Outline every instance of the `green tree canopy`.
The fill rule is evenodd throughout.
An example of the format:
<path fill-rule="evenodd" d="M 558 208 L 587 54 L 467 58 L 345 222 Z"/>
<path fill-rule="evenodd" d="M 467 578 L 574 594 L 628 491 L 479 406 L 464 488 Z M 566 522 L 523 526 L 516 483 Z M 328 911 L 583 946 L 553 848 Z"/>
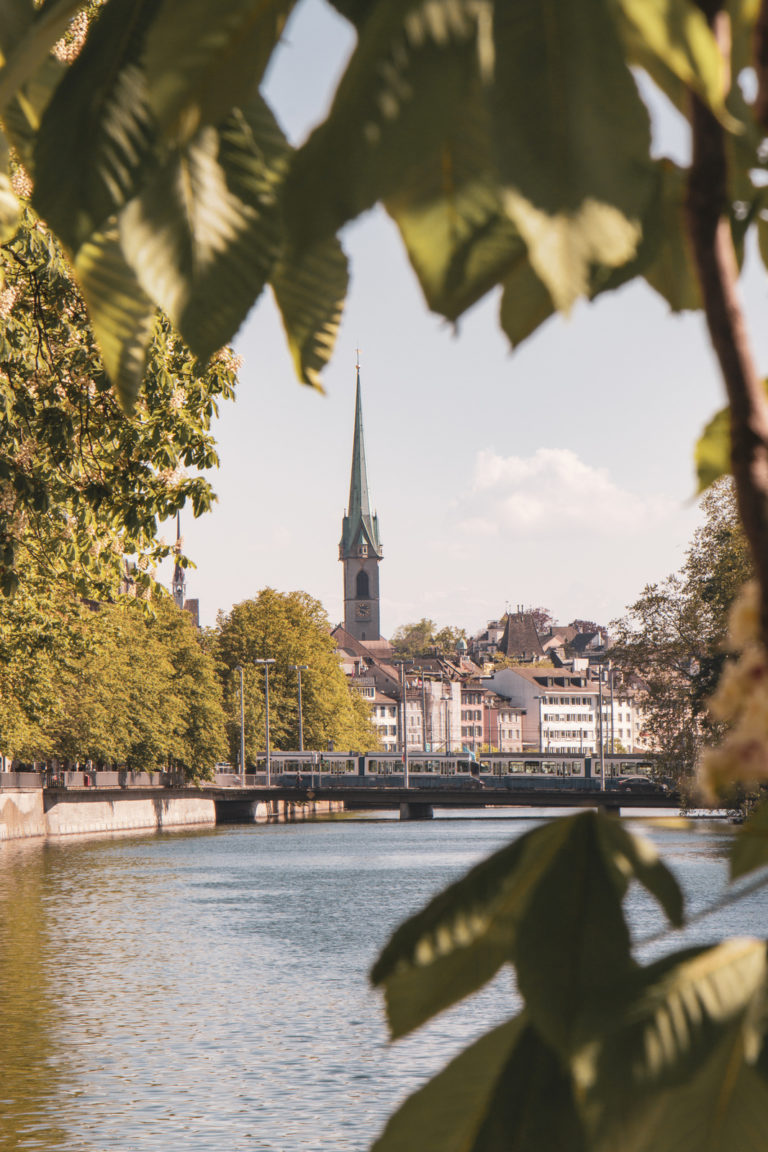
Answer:
<path fill-rule="evenodd" d="M 217 648 L 229 719 L 231 762 L 238 762 L 239 736 L 239 674 L 234 671 L 239 664 L 243 669 L 245 700 L 245 744 L 247 760 L 252 763 L 264 750 L 265 726 L 264 705 L 265 667 L 253 664 L 256 658 L 276 660 L 269 670 L 271 745 L 288 750 L 298 748 L 298 680 L 295 665 L 308 665 L 302 673 L 302 709 L 305 748 L 325 750 L 331 741 L 336 749 L 365 751 L 377 745 L 368 706 L 356 691 L 349 689 L 331 636 L 328 618 L 320 602 L 304 592 L 281 593 L 266 587 L 256 597 L 234 606 L 230 612 L 219 614 Z"/>
<path fill-rule="evenodd" d="M 646 732 L 673 773 L 693 769 L 704 737 L 715 735 L 707 710 L 707 699 L 712 695 L 725 662 L 729 612 L 744 582 L 752 575 L 752 565 L 746 540 L 740 524 L 731 482 L 721 478 L 701 499 L 705 520 L 694 535 L 681 571 L 659 584 L 647 586 L 622 619 L 612 625 L 616 642 L 611 651 L 612 659 L 627 671 L 636 673 L 644 682 L 643 705 L 646 716 Z"/>
<path fill-rule="evenodd" d="M 198 473 L 219 463 L 210 427 L 220 399 L 233 396 L 236 361 L 226 350 L 204 369 L 187 351 L 164 319 L 153 324 L 144 390 L 130 418 L 118 406 L 90 330 L 85 305 L 56 242 L 47 229 L 26 212 L 13 238 L 0 249 L 0 270 L 4 281 L 0 302 L 0 587 L 7 593 L 17 587 L 20 557 L 26 559 L 25 572 L 39 571 L 51 579 L 73 581 L 80 593 L 102 598 L 114 595 L 122 582 L 126 557 L 132 557 L 139 586 L 149 587 L 151 567 L 170 552 L 171 544 L 158 538 L 158 523 L 189 503 L 197 516 L 209 508 L 214 498 L 209 481 Z"/>
<path fill-rule="evenodd" d="M 151 615 L 130 596 L 110 605 L 81 601 L 69 586 L 51 585 L 40 576 L 25 579 L 14 598 L 0 598 L 0 751 L 25 763 L 55 759 L 72 763 L 91 761 L 100 767 L 123 766 L 140 770 L 172 768 L 196 777 L 207 773 L 226 755 L 225 722 L 214 659 L 204 651 L 189 614 L 178 610 L 167 595 L 158 600 Z"/>

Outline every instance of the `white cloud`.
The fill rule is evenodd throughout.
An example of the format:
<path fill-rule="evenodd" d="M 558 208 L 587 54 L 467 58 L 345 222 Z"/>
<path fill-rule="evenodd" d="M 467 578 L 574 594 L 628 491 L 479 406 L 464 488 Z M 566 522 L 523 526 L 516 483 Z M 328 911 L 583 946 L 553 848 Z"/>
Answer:
<path fill-rule="evenodd" d="M 457 509 L 460 532 L 471 537 L 498 535 L 574 537 L 587 533 L 591 536 L 632 537 L 678 515 L 681 510 L 677 502 L 655 494 L 643 496 L 621 487 L 604 468 L 591 466 L 569 449 L 540 448 L 531 457 L 503 456 L 486 449 L 477 453 L 472 488 Z"/>

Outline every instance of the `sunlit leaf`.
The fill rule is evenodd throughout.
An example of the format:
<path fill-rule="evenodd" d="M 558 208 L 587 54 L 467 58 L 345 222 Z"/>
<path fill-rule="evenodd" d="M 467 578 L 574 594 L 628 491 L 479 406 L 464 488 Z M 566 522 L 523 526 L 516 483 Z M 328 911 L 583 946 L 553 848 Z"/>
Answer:
<path fill-rule="evenodd" d="M 603 819 L 598 822 L 598 832 L 604 853 L 612 858 L 627 878 L 634 878 L 658 901 L 672 925 L 680 928 L 684 922 L 683 908 L 684 904 L 683 893 L 675 876 L 661 859 L 655 847 L 649 839 L 630 834 L 620 820 Z"/>
<path fill-rule="evenodd" d="M 532 333 L 553 314 L 554 308 L 550 294 L 539 279 L 526 256 L 518 262 L 505 278 L 500 311 L 500 324 L 514 348 Z"/>
<path fill-rule="evenodd" d="M 444 138 L 415 159 L 397 190 L 384 204 L 397 223 L 429 307 L 454 321 L 498 282 L 515 280 L 524 298 L 515 314 L 532 317 L 534 311 L 527 296 L 530 292 L 536 307 L 544 297 L 550 304 L 546 316 L 553 310 L 546 289 L 536 292 L 537 279 L 529 265 L 525 244 L 504 210 L 498 173 L 494 166 L 488 109 L 478 76 Z"/>
<path fill-rule="evenodd" d="M 218 0 L 214 6 L 207 0 L 165 0 L 152 27 L 147 43 L 146 66 L 151 105 L 161 129 L 178 144 L 188 140 L 206 123 L 218 123 L 234 106 L 241 106 L 252 98 L 260 83 L 264 70 L 295 0 Z"/>
<path fill-rule="evenodd" d="M 687 89 L 694 89 L 730 127 L 734 123 L 725 108 L 726 84 L 726 68 L 713 33 L 702 10 L 690 0 L 618 0 L 616 9 L 619 16 L 618 27 L 632 63 L 644 67 L 675 104 L 681 104 L 681 93 Z M 667 77 L 675 77 L 672 84 Z"/>
<path fill-rule="evenodd" d="M 148 348 L 155 322 L 156 308 L 141 289 L 132 271 L 127 265 L 120 246 L 117 227 L 114 221 L 106 230 L 96 234 L 80 248 L 75 261 L 75 266 L 94 332 L 107 372 L 115 387 L 123 407 L 127 412 L 132 410 L 142 384 Z"/>
<path fill-rule="evenodd" d="M 119 214 L 122 247 L 146 294 L 165 310 L 192 350 L 203 360 L 232 339 L 264 284 L 279 252 L 281 233 L 273 182 L 243 115 L 234 113 L 219 130 L 204 127 L 186 147 L 173 153 L 146 183 L 140 194 Z M 239 189 L 248 183 L 251 194 L 246 204 L 229 184 Z"/>
<path fill-rule="evenodd" d="M 610 1017 L 623 998 L 634 971 L 628 930 L 621 905 L 627 882 L 624 856 L 620 862 L 612 846 L 601 837 L 601 823 L 607 818 L 590 812 L 572 821 L 568 839 L 540 879 L 519 920 L 515 951 L 518 985 L 534 1023 L 548 1041 L 568 1056 L 599 1026 L 594 1020 Z"/>
<path fill-rule="evenodd" d="M 498 1027 L 463 1052 L 423 1088 L 412 1096 L 391 1118 L 382 1136 L 373 1146 L 373 1152 L 499 1152 L 542 1152 L 543 1148 L 563 1152 L 584 1152 L 586 1145 L 569 1072 L 522 1017 Z"/>
<path fill-rule="evenodd" d="M 269 278 L 281 314 L 297 375 L 303 382 L 316 388 L 321 388 L 320 374 L 330 358 L 336 341 L 349 279 L 347 261 L 339 241 L 331 238 L 302 253 L 294 263 L 290 258 L 279 260 Z"/>
<path fill-rule="evenodd" d="M 632 258 L 642 237 L 641 223 L 656 181 L 648 155 L 650 138 L 647 112 L 621 56 L 615 27 L 602 0 L 567 0 L 551 8 L 533 0 L 520 0 L 513 6 L 496 6 L 493 27 L 496 60 L 504 63 L 496 69 L 493 93 L 497 158 L 504 187 L 504 206 L 525 240 L 533 269 L 547 287 L 557 308 L 566 310 L 588 289 L 590 265 L 621 266 Z"/>
<path fill-rule="evenodd" d="M 140 63 L 146 30 L 158 7 L 153 0 L 109 0 L 93 23 L 82 51 L 65 74 L 43 116 L 35 150 L 35 180 L 34 205 L 73 251 L 133 194 L 138 174 L 153 145 L 154 135 L 147 99 L 144 75 Z"/>
<path fill-rule="evenodd" d="M 729 1147 L 719 1126 L 724 1122 L 733 1140 L 733 1093 L 757 1086 L 746 1081 L 736 1090 L 745 1063 L 756 1060 L 762 1041 L 762 1015 L 765 998 L 766 968 L 765 943 L 754 940 L 729 940 L 710 949 L 692 949 L 657 962 L 642 972 L 642 986 L 617 1012 L 611 1030 L 597 1049 L 586 1051 L 577 1063 L 577 1073 L 590 1087 L 590 1104 L 601 1137 L 600 1147 L 630 1150 L 686 1148 L 724 1149 Z M 681 1134 L 698 1131 L 702 1142 L 681 1141 Z M 719 1068 L 720 1082 L 712 1075 L 713 1066 Z M 735 1141 L 730 1148 L 752 1148 Z"/>
<path fill-rule="evenodd" d="M 390 1028 L 393 1036 L 403 1035 L 446 1007 L 479 988 L 492 977 L 505 962 L 513 961 L 519 919 L 543 875 L 568 838 L 571 821 L 565 820 L 550 823 L 522 837 L 470 870 L 466 876 L 448 888 L 397 929 L 371 971 L 372 982 L 384 986 Z"/>
<path fill-rule="evenodd" d="M 721 409 L 710 421 L 695 444 L 694 456 L 698 483 L 697 494 L 701 493 L 722 476 L 731 473 L 731 427 L 730 408 Z"/>
<path fill-rule="evenodd" d="M 659 207 L 660 216 L 658 224 L 659 242 L 653 262 L 642 272 L 646 280 L 668 303 L 673 311 L 702 308 L 703 303 L 692 252 L 688 238 L 687 223 L 685 217 L 685 205 L 687 173 L 670 161 L 664 160 L 658 164 L 662 182 L 662 195 Z"/>
<path fill-rule="evenodd" d="M 768 864 L 768 802 L 764 802 L 751 813 L 746 821 L 738 830 L 732 845 L 730 855 L 730 873 L 732 881 L 738 879 L 752 871 Z"/>
<path fill-rule="evenodd" d="M 358 45 L 336 92 L 329 117 L 298 151 L 286 185 L 287 224 L 297 250 L 329 235 L 381 199 L 387 200 L 409 185 L 411 168 L 452 138 L 454 122 L 475 83 L 477 71 L 478 5 L 472 0 L 435 0 L 429 4 L 415 0 L 395 0 L 377 6 L 360 29 Z"/>

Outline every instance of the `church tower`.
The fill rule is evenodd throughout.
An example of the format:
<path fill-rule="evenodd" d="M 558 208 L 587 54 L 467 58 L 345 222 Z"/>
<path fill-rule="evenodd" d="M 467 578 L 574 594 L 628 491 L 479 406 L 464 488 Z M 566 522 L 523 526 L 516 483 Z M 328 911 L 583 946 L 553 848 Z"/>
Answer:
<path fill-rule="evenodd" d="M 370 510 L 364 443 L 359 362 L 357 366 L 355 420 L 349 501 L 343 524 L 339 555 L 344 571 L 344 629 L 352 636 L 362 642 L 380 640 L 379 566 L 383 555 L 379 534 L 378 519 Z"/>
<path fill-rule="evenodd" d="M 185 572 L 178 560 L 181 550 L 182 542 L 181 538 L 180 517 L 180 512 L 177 512 L 177 537 L 175 549 L 176 557 L 173 574 L 172 583 L 172 596 L 178 608 L 183 609 L 185 604 L 186 588 Z"/>

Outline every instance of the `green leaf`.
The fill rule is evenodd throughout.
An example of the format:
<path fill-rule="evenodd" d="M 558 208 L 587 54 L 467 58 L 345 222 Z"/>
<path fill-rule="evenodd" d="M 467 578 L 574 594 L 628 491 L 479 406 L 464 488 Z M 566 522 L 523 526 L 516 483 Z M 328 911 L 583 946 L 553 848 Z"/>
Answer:
<path fill-rule="evenodd" d="M 373 1146 L 373 1152 L 502 1152 L 541 1152 L 547 1148 L 561 1152 L 584 1152 L 586 1143 L 574 1096 L 571 1079 L 557 1056 L 520 1017 L 493 1030 L 459 1055 L 442 1072 L 409 1099 L 390 1120 L 383 1134 Z"/>
<path fill-rule="evenodd" d="M 702 493 L 719 478 L 731 472 L 731 426 L 730 409 L 726 408 L 719 411 L 706 426 L 696 443 L 694 453 L 696 471 L 698 482 L 697 495 Z"/>
<path fill-rule="evenodd" d="M 620 820 L 602 818 L 597 825 L 603 851 L 624 874 L 627 879 L 634 878 L 658 901 L 673 926 L 682 927 L 684 923 L 684 897 L 678 881 L 665 863 L 661 860 L 655 847 L 648 839 L 630 834 Z"/>
<path fill-rule="evenodd" d="M 294 261 L 289 257 L 279 261 L 269 278 L 281 314 L 297 375 L 303 383 L 321 389 L 320 373 L 330 358 L 338 331 L 349 279 L 347 261 L 340 244 L 334 237 L 306 251 Z"/>
<path fill-rule="evenodd" d="M 370 977 L 375 985 L 384 985 L 389 1023 L 393 1037 L 401 1036 L 488 982 L 505 962 L 513 960 L 519 920 L 543 874 L 568 838 L 571 820 L 554 821 L 524 836 L 471 869 L 467 875 L 443 891 L 421 911 L 398 927 L 374 966 Z"/>
<path fill-rule="evenodd" d="M 730 855 L 730 877 L 732 881 L 768 864 L 768 802 L 764 801 L 752 812 L 747 820 L 738 830 L 732 845 Z"/>
<path fill-rule="evenodd" d="M 242 113 L 234 112 L 218 130 L 205 126 L 189 144 L 171 155 L 146 183 L 140 195 L 126 205 L 119 216 L 122 248 L 144 291 L 163 308 L 195 354 L 204 360 L 231 340 L 264 285 L 279 252 L 281 233 L 273 177 Z M 247 203 L 236 193 L 246 185 L 250 192 Z"/>
<path fill-rule="evenodd" d="M 487 104 L 478 76 L 444 138 L 415 158 L 396 192 L 385 201 L 385 206 L 398 225 L 429 307 L 454 321 L 499 281 L 518 275 L 524 292 L 531 290 L 537 305 L 543 297 L 550 303 L 546 316 L 553 310 L 545 289 L 535 292 L 537 279 L 528 264 L 526 247 L 503 208 L 499 175 L 495 169 Z"/>
<path fill-rule="evenodd" d="M 218 0 L 214 6 L 207 0 L 165 0 L 152 27 L 147 43 L 146 66 L 151 105 L 161 128 L 175 145 L 189 141 L 202 125 L 220 122 L 232 108 L 248 102 L 254 95 L 295 0 Z"/>
<path fill-rule="evenodd" d="M 35 150 L 35 180 L 34 205 L 73 252 L 134 193 L 136 181 L 155 139 L 140 60 L 147 28 L 158 6 L 153 0 L 110 0 L 94 21 L 81 53 L 65 74 L 43 116 Z"/>
<path fill-rule="evenodd" d="M 670 99 L 687 115 L 689 109 L 683 105 L 682 93 L 692 88 L 729 127 L 734 126 L 725 106 L 727 74 L 721 53 L 703 11 L 688 0 L 617 0 L 616 7 L 619 31 L 632 63 L 644 68 Z"/>
<path fill-rule="evenodd" d="M 461 109 L 477 83 L 478 6 L 470 0 L 436 0 L 428 4 L 414 0 L 391 0 L 386 4 L 378 4 L 360 27 L 358 45 L 337 90 L 329 116 L 298 151 L 286 184 L 285 202 L 288 229 L 297 251 L 332 233 L 380 199 L 387 200 L 410 186 L 412 170 L 450 141 Z"/>
<path fill-rule="evenodd" d="M 131 412 L 141 387 L 146 363 L 147 352 L 155 324 L 156 308 L 141 289 L 121 250 L 116 224 L 114 220 L 106 230 L 96 234 L 81 247 L 75 259 L 75 268 L 88 310 L 93 330 L 106 370 L 116 389 L 121 404 L 125 411 Z"/>
<path fill-rule="evenodd" d="M 553 314 L 554 308 L 550 294 L 534 271 L 527 257 L 518 262 L 505 278 L 500 310 L 500 322 L 513 347 L 517 346 Z"/>
<path fill-rule="evenodd" d="M 526 242 L 531 263 L 558 308 L 567 310 L 579 295 L 588 293 L 590 267 L 595 264 L 617 267 L 628 262 L 636 252 L 642 233 L 641 223 L 654 190 L 655 177 L 649 157 L 650 134 L 647 113 L 623 59 L 614 24 L 602 0 L 564 0 L 555 6 L 543 6 L 536 0 L 517 0 L 517 4 L 495 8 L 493 32 L 497 68 L 492 96 L 495 122 L 496 153 L 504 187 L 504 206 Z"/>
<path fill-rule="evenodd" d="M 702 309 L 703 303 L 692 251 L 690 247 L 685 216 L 685 202 L 687 186 L 687 173 L 669 160 L 661 160 L 658 166 L 661 177 L 662 194 L 659 209 L 659 217 L 654 227 L 659 237 L 656 255 L 649 267 L 643 271 L 646 280 L 669 304 L 673 311 Z"/>
<path fill-rule="evenodd" d="M 576 1061 L 576 1075 L 588 1090 L 588 1105 L 600 1138 L 598 1147 L 624 1150 L 688 1148 L 717 1149 L 728 1147 L 718 1129 L 732 1106 L 735 1086 L 747 1062 L 757 1059 L 762 1041 L 766 975 L 765 943 L 754 940 L 730 940 L 709 949 L 692 949 L 663 959 L 643 971 L 637 993 L 617 1011 L 611 1030 L 599 1047 L 584 1051 Z M 700 1142 L 680 1139 L 683 1132 L 699 1132 Z M 720 1082 L 712 1076 L 713 1067 L 720 1068 Z M 736 1141 L 730 1148 L 750 1148 Z"/>
<path fill-rule="evenodd" d="M 636 968 L 630 954 L 630 936 L 620 905 L 627 886 L 629 861 L 605 823 L 613 819 L 598 813 L 586 813 L 569 822 L 569 836 L 548 867 L 528 901 L 519 922 L 515 951 L 518 985 L 533 1021 L 546 1040 L 568 1056 L 597 1029 L 596 1020 L 609 1019 L 622 1001 Z"/>

